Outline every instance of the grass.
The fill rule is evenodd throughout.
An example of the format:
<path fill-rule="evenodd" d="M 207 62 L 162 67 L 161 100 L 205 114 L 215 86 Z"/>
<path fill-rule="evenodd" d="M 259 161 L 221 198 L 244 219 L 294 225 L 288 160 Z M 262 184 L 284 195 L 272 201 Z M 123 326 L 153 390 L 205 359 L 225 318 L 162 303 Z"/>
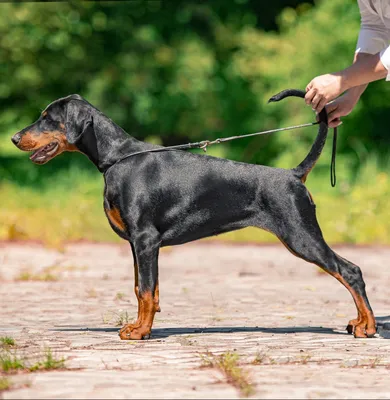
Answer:
<path fill-rule="evenodd" d="M 110 312 L 106 312 L 102 314 L 102 322 L 105 324 L 109 324 L 111 321 L 113 317 L 113 314 Z"/>
<path fill-rule="evenodd" d="M 65 241 L 75 241 L 87 238 L 93 241 L 105 241 L 116 242 L 121 241 L 111 229 L 106 219 L 102 205 L 103 180 L 100 174 L 95 175 L 71 169 L 50 179 L 50 185 L 42 187 L 30 185 L 19 186 L 17 183 L 9 181 L 0 181 L 0 192 L 8 197 L 5 203 L 0 204 L 0 238 L 13 241 L 24 240 L 38 240 L 50 247 L 61 247 Z M 19 201 L 23 197 L 23 202 Z"/>
<path fill-rule="evenodd" d="M 201 361 L 201 367 L 206 368 L 216 368 L 222 372 L 227 382 L 237 388 L 242 396 L 248 397 L 254 394 L 255 390 L 254 386 L 250 383 L 247 372 L 239 365 L 239 354 L 232 352 L 226 352 L 217 356 L 210 353 L 200 355 Z"/>
<path fill-rule="evenodd" d="M 45 352 L 43 358 L 43 360 L 36 363 L 29 368 L 31 372 L 39 370 L 50 370 L 61 369 L 65 368 L 65 360 L 64 358 L 58 359 L 54 356 L 50 348 L 48 348 Z"/>
<path fill-rule="evenodd" d="M 46 282 L 53 281 L 58 281 L 59 279 L 59 275 L 54 274 L 47 269 L 44 270 L 40 273 L 33 273 L 29 270 L 25 269 L 20 272 L 14 279 L 16 281 L 42 281 Z"/>
<path fill-rule="evenodd" d="M 105 324 L 110 324 L 113 319 L 115 318 L 115 326 L 122 326 L 132 321 L 132 319 L 128 312 L 129 311 L 119 310 L 118 312 L 110 311 L 106 312 L 102 314 L 102 322 Z"/>
<path fill-rule="evenodd" d="M 121 326 L 130 322 L 132 319 L 128 313 L 127 311 L 122 311 L 122 310 L 118 312 L 120 313 L 115 313 L 115 314 L 117 317 L 116 322 L 116 326 Z"/>
<path fill-rule="evenodd" d="M 0 240 L 38 240 L 50 247 L 61 249 L 65 242 L 86 239 L 93 241 L 117 242 L 121 240 L 110 228 L 105 216 L 102 205 L 103 180 L 101 175 L 92 171 L 70 166 L 59 172 L 50 175 L 42 169 L 49 167 L 38 167 L 27 164 L 25 170 L 34 175 L 26 184 L 20 185 L 9 177 L 0 181 L 0 188 L 3 200 L 0 205 Z M 308 178 L 307 185 L 317 205 L 317 215 L 325 238 L 329 243 L 378 244 L 390 244 L 390 209 L 387 204 L 390 193 L 390 178 L 385 171 L 389 169 L 379 165 L 375 158 L 370 158 L 361 168 L 354 178 L 340 158 L 338 164 L 339 181 L 336 188 L 330 188 L 328 169 L 323 168 L 327 172 L 322 174 L 320 166 Z M 256 242 L 269 243 L 278 242 L 277 238 L 271 234 L 256 228 L 247 228 L 218 236 L 218 239 L 234 242 Z M 34 183 L 37 177 L 47 177 L 39 184 Z M 214 237 L 205 240 L 215 240 Z"/>
<path fill-rule="evenodd" d="M 45 268 L 40 272 L 34 273 L 28 269 L 24 269 L 13 279 L 16 281 L 41 281 L 45 282 L 54 281 L 58 281 L 61 277 L 61 272 L 67 272 L 84 271 L 89 268 L 86 266 L 64 265 L 66 266 L 57 265 L 53 265 Z"/>
<path fill-rule="evenodd" d="M 18 371 L 31 372 L 42 370 L 50 370 L 61 369 L 65 368 L 65 359 L 63 358 L 57 359 L 53 354 L 51 349 L 47 348 L 39 357 L 38 355 L 38 360 L 32 363 L 28 361 L 25 357 L 21 357 L 17 352 L 12 352 L 8 350 L 2 350 L 0 353 L 0 371 L 4 373 L 17 373 Z"/>
<path fill-rule="evenodd" d="M 2 351 L 0 355 L 0 370 L 5 373 L 16 372 L 19 370 L 27 370 L 24 360 L 19 357 L 18 355 L 14 354 L 12 354 L 8 351 Z"/>
<path fill-rule="evenodd" d="M 2 391 L 9 390 L 12 386 L 12 384 L 10 380 L 6 377 L 0 377 L 0 392 Z"/>
<path fill-rule="evenodd" d="M 6 336 L 4 337 L 0 337 L 0 341 L 1 345 L 6 346 L 14 346 L 15 344 L 15 340 L 11 337 Z"/>
<path fill-rule="evenodd" d="M 117 300 L 123 300 L 125 297 L 125 293 L 121 292 L 117 292 L 115 298 Z"/>
<path fill-rule="evenodd" d="M 253 365 L 260 365 L 264 363 L 267 358 L 267 355 L 264 353 L 260 353 L 258 352 L 255 357 L 253 361 L 252 362 Z"/>

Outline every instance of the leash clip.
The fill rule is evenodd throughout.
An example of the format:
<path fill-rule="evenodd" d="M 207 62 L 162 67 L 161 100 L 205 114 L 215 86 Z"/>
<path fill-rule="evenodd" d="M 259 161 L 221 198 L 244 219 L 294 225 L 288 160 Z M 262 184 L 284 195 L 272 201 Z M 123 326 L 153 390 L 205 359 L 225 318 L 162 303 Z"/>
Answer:
<path fill-rule="evenodd" d="M 211 142 L 208 140 L 204 140 L 206 141 L 202 141 L 200 144 L 199 148 L 203 150 L 205 152 L 207 152 L 207 146 L 210 145 Z"/>

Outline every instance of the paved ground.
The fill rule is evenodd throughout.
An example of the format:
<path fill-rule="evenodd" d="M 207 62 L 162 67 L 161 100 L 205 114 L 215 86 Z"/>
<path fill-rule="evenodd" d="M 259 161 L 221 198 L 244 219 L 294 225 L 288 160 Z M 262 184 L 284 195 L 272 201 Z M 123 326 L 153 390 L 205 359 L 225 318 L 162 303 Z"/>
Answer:
<path fill-rule="evenodd" d="M 63 253 L 33 245 L 0 244 L 0 275 L 1 283 L 0 336 L 12 336 L 17 342 L 16 354 L 31 360 L 50 346 L 56 356 L 66 358 L 65 369 L 57 371 L 24 373 L 9 376 L 15 388 L 0 393 L 5 399 L 18 398 L 235 398 L 243 396 L 217 368 L 201 368 L 205 359 L 230 351 L 238 354 L 241 371 L 254 387 L 256 398 L 390 398 L 390 341 L 383 338 L 355 339 L 343 332 L 347 321 L 356 315 L 351 296 L 337 281 L 291 255 L 282 245 L 266 246 L 198 243 L 163 250 L 160 259 L 160 288 L 162 313 L 157 314 L 152 340 L 129 342 L 119 340 L 116 324 L 120 319 L 133 319 L 136 313 L 136 304 L 132 289 L 133 283 L 132 260 L 128 246 L 79 244 L 67 246 Z M 390 248 L 337 248 L 338 253 L 361 266 L 367 283 L 367 289 L 373 308 L 378 316 L 390 315 Z"/>

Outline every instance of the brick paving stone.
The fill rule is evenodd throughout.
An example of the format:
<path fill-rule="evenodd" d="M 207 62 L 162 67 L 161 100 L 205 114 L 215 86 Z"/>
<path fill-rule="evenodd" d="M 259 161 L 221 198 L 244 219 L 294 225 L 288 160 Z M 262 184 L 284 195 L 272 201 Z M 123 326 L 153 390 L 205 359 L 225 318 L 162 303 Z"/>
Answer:
<path fill-rule="evenodd" d="M 122 341 L 118 338 L 119 320 L 136 318 L 137 305 L 133 291 L 133 268 L 129 246 L 102 244 L 69 244 L 63 253 L 37 245 L 0 243 L 0 336 L 11 336 L 16 340 L 18 354 L 31 360 L 49 347 L 57 357 L 65 358 L 66 369 L 46 372 L 22 373 L 10 376 L 14 389 L 0 393 L 0 398 L 237 398 L 243 395 L 216 369 L 202 368 L 202 355 L 209 353 L 217 356 L 228 351 L 237 353 L 243 370 L 255 388 L 255 398 L 390 398 L 390 348 L 385 321 L 390 321 L 390 268 L 387 264 L 390 254 L 390 249 L 370 247 L 337 247 L 336 252 L 362 267 L 371 304 L 378 318 L 381 336 L 370 339 L 355 339 L 345 333 L 345 325 L 356 313 L 350 294 L 333 278 L 320 272 L 318 268 L 294 257 L 280 245 L 238 245 L 204 242 L 198 242 L 162 250 L 160 258 L 160 291 L 162 312 L 156 315 L 151 340 L 134 342 Z M 17 281 L 22 271 L 37 277 L 49 272 L 57 280 Z"/>

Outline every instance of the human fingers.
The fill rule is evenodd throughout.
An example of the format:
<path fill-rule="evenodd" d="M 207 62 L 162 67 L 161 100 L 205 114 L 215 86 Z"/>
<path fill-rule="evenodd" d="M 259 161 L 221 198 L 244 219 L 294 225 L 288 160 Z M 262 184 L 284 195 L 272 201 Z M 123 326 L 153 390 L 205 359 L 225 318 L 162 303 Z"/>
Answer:
<path fill-rule="evenodd" d="M 314 96 L 310 104 L 313 110 L 313 111 L 317 111 L 317 107 L 321 100 L 322 100 L 322 96 L 317 92 Z"/>
<path fill-rule="evenodd" d="M 332 110 L 333 111 L 328 112 L 328 120 L 331 121 L 335 119 L 340 118 L 342 116 L 343 116 L 341 111 L 339 107 L 337 107 Z"/>
<path fill-rule="evenodd" d="M 325 107 L 328 114 L 328 115 L 332 112 L 338 108 L 338 103 L 336 101 L 332 101 L 332 102 L 327 103 Z"/>
<path fill-rule="evenodd" d="M 339 119 L 341 118 L 337 118 L 329 122 L 328 123 L 328 127 L 330 128 L 334 128 L 340 126 L 343 122 Z"/>
<path fill-rule="evenodd" d="M 311 88 L 312 90 L 313 85 L 313 81 L 314 80 L 310 81 L 308 85 L 306 87 L 306 92 L 308 92 Z"/>
<path fill-rule="evenodd" d="M 307 105 L 311 105 L 311 103 L 313 99 L 316 94 L 316 90 L 313 88 L 312 88 L 306 93 L 305 97 L 305 101 Z"/>
<path fill-rule="evenodd" d="M 322 97 L 321 100 L 320 100 L 315 108 L 315 111 L 318 113 L 322 111 L 326 105 L 327 103 L 327 101 L 325 97 Z"/>

